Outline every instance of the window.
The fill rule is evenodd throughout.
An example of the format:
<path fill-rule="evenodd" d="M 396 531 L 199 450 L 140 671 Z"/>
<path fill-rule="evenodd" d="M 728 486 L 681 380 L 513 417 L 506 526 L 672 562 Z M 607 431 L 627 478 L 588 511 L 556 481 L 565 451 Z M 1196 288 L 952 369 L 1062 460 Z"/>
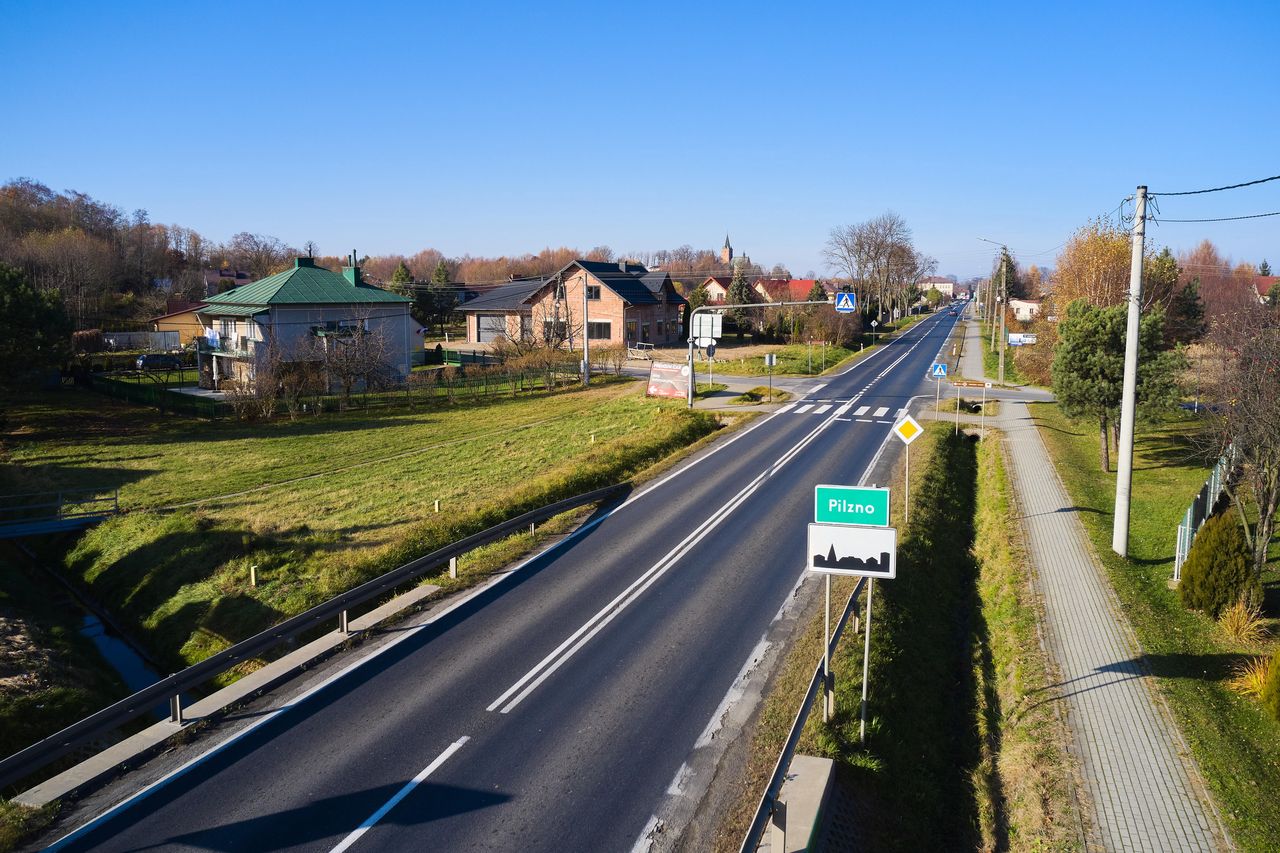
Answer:
<path fill-rule="evenodd" d="M 647 343 L 651 343 L 650 332 L 650 324 L 646 322 L 641 325 L 641 342 Z"/>
<path fill-rule="evenodd" d="M 626 336 L 628 341 L 633 342 L 637 340 L 638 325 L 636 320 L 626 320 Z"/>
<path fill-rule="evenodd" d="M 656 322 L 655 332 L 656 330 L 656 336 L 658 340 L 663 340 L 664 336 L 664 323 L 661 319 Z"/>
<path fill-rule="evenodd" d="M 588 340 L 610 340 L 612 336 L 611 333 L 611 322 L 588 322 Z"/>
<path fill-rule="evenodd" d="M 599 285 L 586 285 L 587 299 L 592 300 L 599 300 L 601 297 L 601 289 Z"/>

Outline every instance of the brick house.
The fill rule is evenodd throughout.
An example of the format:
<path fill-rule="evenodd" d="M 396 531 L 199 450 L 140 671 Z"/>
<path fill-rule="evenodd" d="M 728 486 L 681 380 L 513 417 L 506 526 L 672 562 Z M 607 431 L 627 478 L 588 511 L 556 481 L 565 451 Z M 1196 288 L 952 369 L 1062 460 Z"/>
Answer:
<path fill-rule="evenodd" d="M 687 302 L 677 291 L 668 273 L 648 270 L 642 264 L 597 262 L 578 259 L 546 278 L 516 282 L 493 290 L 462 305 L 458 310 L 467 317 L 467 342 L 486 343 L 502 338 L 559 341 L 573 350 L 581 341 L 584 286 L 586 291 L 587 336 L 591 342 L 621 345 L 643 342 L 663 346 L 680 342 L 682 313 Z"/>
<path fill-rule="evenodd" d="M 775 279 L 761 278 L 754 283 L 753 289 L 763 302 L 792 302 L 807 301 L 809 295 L 817 281 L 816 279 Z"/>
<path fill-rule="evenodd" d="M 701 282 L 708 294 L 708 299 L 709 303 L 724 303 L 726 300 L 729 286 L 732 280 L 730 276 L 709 276 Z"/>

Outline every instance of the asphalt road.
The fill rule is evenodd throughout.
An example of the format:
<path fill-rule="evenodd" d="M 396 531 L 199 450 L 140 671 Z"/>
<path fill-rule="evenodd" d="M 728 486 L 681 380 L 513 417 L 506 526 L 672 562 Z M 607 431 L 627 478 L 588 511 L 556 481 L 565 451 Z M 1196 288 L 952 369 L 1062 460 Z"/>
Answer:
<path fill-rule="evenodd" d="M 599 513 L 587 530 L 465 605 L 425 626 L 258 727 L 63 840 L 58 849 L 108 851 L 166 850 L 413 851 L 433 850 L 622 851 L 634 849 L 672 798 L 696 797 L 707 780 L 686 778 L 691 756 L 714 740 L 727 698 L 803 573 L 806 524 L 812 520 L 815 483 L 858 483 L 883 445 L 891 423 L 913 395 L 933 392 L 925 374 L 957 319 L 945 313 L 930 317 L 884 349 L 781 411 L 713 445 L 608 513 Z"/>

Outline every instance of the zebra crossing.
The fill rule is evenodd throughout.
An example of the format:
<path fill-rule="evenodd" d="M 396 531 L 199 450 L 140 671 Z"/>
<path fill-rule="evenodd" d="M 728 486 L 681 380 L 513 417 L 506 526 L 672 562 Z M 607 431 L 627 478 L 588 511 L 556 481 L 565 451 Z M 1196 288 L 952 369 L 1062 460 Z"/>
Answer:
<path fill-rule="evenodd" d="M 860 405 L 855 408 L 853 403 L 845 402 L 835 410 L 836 420 L 850 422 L 892 424 L 908 412 L 905 407 L 897 408 L 892 419 L 886 419 L 892 407 L 884 406 Z M 813 400 L 788 404 L 778 410 L 776 414 L 815 415 L 827 414 L 840 401 L 822 400 Z"/>

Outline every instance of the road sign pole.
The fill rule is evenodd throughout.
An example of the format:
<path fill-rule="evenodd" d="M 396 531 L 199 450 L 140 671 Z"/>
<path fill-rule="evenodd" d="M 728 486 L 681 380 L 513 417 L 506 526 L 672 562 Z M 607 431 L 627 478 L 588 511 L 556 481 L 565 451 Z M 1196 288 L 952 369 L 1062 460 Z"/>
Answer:
<path fill-rule="evenodd" d="M 825 605 L 823 647 L 823 719 L 824 723 L 830 720 L 832 708 L 832 698 L 830 693 L 831 679 L 829 652 L 830 648 L 831 574 L 825 574 Z"/>
<path fill-rule="evenodd" d="M 909 444 L 907 444 L 904 449 L 905 468 L 904 483 L 904 528 L 909 524 L 909 487 L 910 483 L 909 466 Z"/>
<path fill-rule="evenodd" d="M 940 405 L 940 379 L 935 374 L 935 414 L 938 410 L 938 406 Z"/>
<path fill-rule="evenodd" d="M 861 705 L 860 712 L 860 742 L 865 744 L 865 736 L 868 700 L 869 657 L 872 608 L 872 597 L 874 585 L 874 578 L 868 578 L 867 585 L 867 593 L 865 627 L 864 652 Z"/>

